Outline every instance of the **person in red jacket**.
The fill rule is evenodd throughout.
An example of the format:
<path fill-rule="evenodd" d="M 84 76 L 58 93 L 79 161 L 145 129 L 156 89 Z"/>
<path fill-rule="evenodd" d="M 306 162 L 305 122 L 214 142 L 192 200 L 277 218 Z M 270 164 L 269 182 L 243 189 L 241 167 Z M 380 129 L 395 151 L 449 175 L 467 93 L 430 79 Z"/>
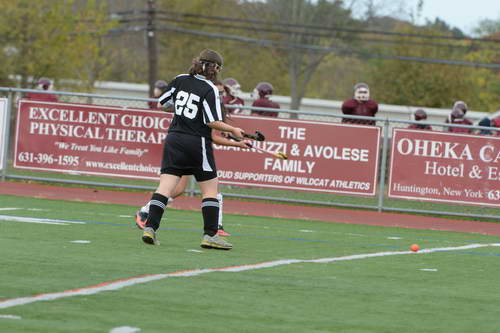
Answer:
<path fill-rule="evenodd" d="M 427 119 L 427 115 L 425 111 L 422 109 L 417 109 L 414 113 L 414 117 L 415 121 L 424 121 Z M 432 128 L 431 126 L 426 124 L 421 124 L 413 123 L 408 126 L 408 129 L 415 129 L 428 130 L 432 130 Z"/>
<path fill-rule="evenodd" d="M 260 82 L 254 90 L 254 94 L 260 96 L 253 102 L 252 106 L 258 107 L 269 108 L 274 108 L 279 109 L 280 105 L 277 103 L 270 100 L 269 97 L 273 92 L 273 87 L 270 83 L 266 82 Z M 278 117 L 278 112 L 257 110 L 252 110 L 251 115 L 265 116 L 272 117 Z"/>
<path fill-rule="evenodd" d="M 342 105 L 342 110 L 343 114 L 348 115 L 374 117 L 378 110 L 378 104 L 374 100 L 370 99 L 370 95 L 369 86 L 364 83 L 359 83 L 354 86 L 354 98 L 344 101 Z M 360 124 L 367 125 L 375 125 L 377 122 L 370 120 L 355 119 L 343 118 L 342 123 Z"/>
<path fill-rule="evenodd" d="M 222 97 L 222 103 L 225 105 L 237 106 L 238 105 L 244 105 L 244 100 L 238 96 L 241 96 L 241 87 L 237 80 L 233 78 L 227 78 L 222 81 L 225 91 Z M 242 113 L 243 109 L 239 108 L 226 108 L 230 114 L 238 114 Z"/>
<path fill-rule="evenodd" d="M 57 96 L 53 94 L 49 94 L 32 92 L 28 92 L 25 96 L 26 99 L 42 101 L 51 102 L 58 102 L 58 100 Z M 49 79 L 45 78 L 40 78 L 37 83 L 37 89 L 47 91 L 51 89 L 52 87 L 52 83 Z"/>
<path fill-rule="evenodd" d="M 452 110 L 447 118 L 446 117 L 445 123 L 457 124 L 462 125 L 474 125 L 471 121 L 465 118 L 465 114 L 467 113 L 468 107 L 466 103 L 462 101 L 457 101 L 453 104 Z M 473 133 L 472 129 L 453 127 L 447 127 L 448 132 L 461 133 Z"/>

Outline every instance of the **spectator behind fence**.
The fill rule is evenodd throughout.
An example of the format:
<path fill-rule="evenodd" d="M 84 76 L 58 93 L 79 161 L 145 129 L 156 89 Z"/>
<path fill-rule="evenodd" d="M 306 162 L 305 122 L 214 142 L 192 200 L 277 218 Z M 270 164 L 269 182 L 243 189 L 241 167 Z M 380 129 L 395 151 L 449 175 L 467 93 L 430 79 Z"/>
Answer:
<path fill-rule="evenodd" d="M 157 99 L 163 94 L 164 94 L 168 85 L 165 80 L 159 80 L 155 82 L 154 87 L 153 96 L 150 97 L 153 98 Z M 148 102 L 149 108 L 153 110 L 160 110 L 162 109 L 158 107 L 158 103 L 155 99 L 155 101 L 152 101 Z"/>
<path fill-rule="evenodd" d="M 348 115 L 374 117 L 378 110 L 378 105 L 375 101 L 370 99 L 370 95 L 369 86 L 364 83 L 359 83 L 354 86 L 354 98 L 344 101 L 342 105 L 342 110 L 343 114 Z M 369 125 L 374 125 L 377 123 L 373 120 L 351 119 L 347 118 L 343 118 L 341 123 L 347 123 Z"/>
<path fill-rule="evenodd" d="M 453 123 L 455 119 L 453 112 L 454 110 L 458 110 L 462 111 L 463 115 L 462 118 L 464 118 L 467 112 L 468 108 L 467 104 L 465 102 L 461 101 L 456 101 L 453 106 L 452 109 L 452 110 L 449 115 L 445 121 L 447 123 Z M 459 113 L 457 112 L 456 114 L 458 115 Z M 472 125 L 472 122 L 469 123 Z"/>
<path fill-rule="evenodd" d="M 242 92 L 241 87 L 237 80 L 233 78 L 227 78 L 222 81 L 224 88 L 224 93 L 222 97 L 222 103 L 225 105 L 234 105 L 232 106 L 240 105 L 244 105 L 244 100 L 240 97 Z M 227 108 L 228 112 L 232 114 L 238 114 L 242 113 L 243 109 L 239 108 Z"/>
<path fill-rule="evenodd" d="M 254 95 L 259 97 L 253 102 L 252 106 L 258 107 L 269 108 L 275 108 L 279 109 L 280 105 L 277 103 L 270 100 L 269 98 L 273 93 L 273 87 L 270 83 L 266 82 L 260 82 L 256 87 L 253 92 Z M 273 117 L 278 117 L 278 112 L 268 111 L 252 110 L 250 115 L 255 115 Z"/>
<path fill-rule="evenodd" d="M 466 103 L 462 101 L 456 101 L 454 104 L 452 109 L 456 109 L 457 108 L 464 112 L 464 116 L 465 116 L 468 110 L 468 107 Z"/>
<path fill-rule="evenodd" d="M 487 116 L 479 121 L 478 126 L 486 127 L 490 127 L 493 126 L 493 125 L 491 121 Z M 484 135 L 493 135 L 493 133 L 491 130 L 481 129 L 480 129 L 477 134 Z"/>
<path fill-rule="evenodd" d="M 450 114 L 448 119 L 450 120 L 449 123 L 460 125 L 473 125 L 473 123 L 469 120 L 464 118 L 464 113 L 461 108 L 454 108 Z M 448 131 L 450 132 L 457 133 L 473 133 L 473 130 L 469 128 L 453 127 L 448 127 Z"/>
<path fill-rule="evenodd" d="M 56 95 L 52 94 L 41 93 L 33 92 L 28 92 L 25 96 L 26 99 L 42 101 L 51 102 L 58 102 L 58 99 Z M 51 90 L 52 86 L 52 81 L 46 78 L 40 78 L 37 83 L 37 89 L 40 90 L 47 91 Z"/>
<path fill-rule="evenodd" d="M 425 111 L 422 109 L 417 109 L 414 113 L 414 120 L 417 121 L 424 121 L 427 119 L 427 115 Z M 421 124 L 413 123 L 408 126 L 408 129 L 415 129 L 428 130 L 432 130 L 432 128 L 431 126 L 426 124 Z"/>

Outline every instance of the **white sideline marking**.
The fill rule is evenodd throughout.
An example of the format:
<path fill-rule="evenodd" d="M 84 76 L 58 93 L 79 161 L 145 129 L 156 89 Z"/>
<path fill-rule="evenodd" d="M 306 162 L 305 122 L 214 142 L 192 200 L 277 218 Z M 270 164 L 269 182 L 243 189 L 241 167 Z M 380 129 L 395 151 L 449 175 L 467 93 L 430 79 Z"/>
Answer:
<path fill-rule="evenodd" d="M 88 244 L 92 242 L 88 240 L 74 240 L 69 242 L 71 243 L 84 244 Z"/>
<path fill-rule="evenodd" d="M 123 218 L 133 218 L 133 216 L 129 215 L 118 215 L 118 217 Z"/>
<path fill-rule="evenodd" d="M 121 326 L 123 327 L 117 327 L 110 330 L 109 333 L 133 333 L 138 332 L 142 329 L 139 328 L 126 326 Z"/>
<path fill-rule="evenodd" d="M 62 220 L 48 219 L 41 218 L 25 217 L 14 216 L 4 215 L 0 215 L 0 221 L 22 222 L 31 223 L 49 224 L 56 225 L 80 224 L 86 224 L 85 222 L 73 221 Z"/>
<path fill-rule="evenodd" d="M 0 320 L 1 318 L 6 319 L 14 319 L 18 320 L 23 319 L 19 316 L 13 315 L 0 315 Z"/>
<path fill-rule="evenodd" d="M 306 233 L 311 233 L 316 232 L 314 230 L 302 229 L 298 231 Z"/>
<path fill-rule="evenodd" d="M 396 240 L 403 239 L 400 237 L 387 237 L 387 239 Z"/>
<path fill-rule="evenodd" d="M 424 268 L 420 269 L 420 271 L 435 272 L 439 271 L 437 270 L 439 269 L 431 268 Z"/>
<path fill-rule="evenodd" d="M 194 249 L 191 249 L 187 250 L 188 252 L 203 253 L 203 251 Z"/>
<path fill-rule="evenodd" d="M 8 208 L 0 208 L 0 211 L 9 211 L 18 210 L 22 210 L 25 208 L 10 207 L 6 207 Z M 48 211 L 48 209 L 32 208 L 28 208 L 25 210 L 32 211 Z"/>
<path fill-rule="evenodd" d="M 465 250 L 493 246 L 500 246 L 500 243 L 486 244 L 469 244 L 464 246 L 422 249 L 418 252 L 406 251 L 396 251 L 359 254 L 346 256 L 314 259 L 310 260 L 288 259 L 259 263 L 208 269 L 198 269 L 178 271 L 169 273 L 137 276 L 125 279 L 105 282 L 86 287 L 71 289 L 63 291 L 29 296 L 4 300 L 0 302 L 0 309 L 8 308 L 40 301 L 45 301 L 74 296 L 83 295 L 91 295 L 107 291 L 117 290 L 134 285 L 160 280 L 173 277 L 187 277 L 200 275 L 215 272 L 239 272 L 279 266 L 298 263 L 328 263 L 340 261 L 346 261 L 396 255 L 417 255 L 427 253 Z"/>

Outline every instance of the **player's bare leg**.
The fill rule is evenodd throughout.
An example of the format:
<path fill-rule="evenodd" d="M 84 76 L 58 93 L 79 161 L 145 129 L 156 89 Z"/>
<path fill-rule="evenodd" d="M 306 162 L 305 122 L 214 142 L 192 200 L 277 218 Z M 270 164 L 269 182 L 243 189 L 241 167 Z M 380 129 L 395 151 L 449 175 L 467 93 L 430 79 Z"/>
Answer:
<path fill-rule="evenodd" d="M 189 179 L 190 176 L 183 175 L 180 179 L 169 198 L 171 199 L 171 201 L 176 198 L 183 194 L 185 191 L 186 190 Z"/>

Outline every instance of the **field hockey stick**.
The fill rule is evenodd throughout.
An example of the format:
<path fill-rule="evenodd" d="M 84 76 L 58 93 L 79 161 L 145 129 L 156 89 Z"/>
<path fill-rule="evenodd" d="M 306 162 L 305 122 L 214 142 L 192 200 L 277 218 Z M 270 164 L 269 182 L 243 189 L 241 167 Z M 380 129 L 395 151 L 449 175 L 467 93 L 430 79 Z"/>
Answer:
<path fill-rule="evenodd" d="M 243 132 L 244 133 L 242 133 L 244 137 L 252 139 L 256 141 L 263 141 L 265 140 L 265 136 L 260 132 L 259 131 L 255 131 L 255 134 L 251 134 Z"/>
<path fill-rule="evenodd" d="M 244 143 L 250 148 L 251 148 L 255 149 L 264 153 L 270 154 L 277 158 L 285 160 L 289 159 L 288 158 L 288 157 L 285 153 L 281 152 L 273 152 L 254 146 L 250 143 Z M 239 142 L 242 141 L 228 134 L 226 134 L 226 138 Z"/>

